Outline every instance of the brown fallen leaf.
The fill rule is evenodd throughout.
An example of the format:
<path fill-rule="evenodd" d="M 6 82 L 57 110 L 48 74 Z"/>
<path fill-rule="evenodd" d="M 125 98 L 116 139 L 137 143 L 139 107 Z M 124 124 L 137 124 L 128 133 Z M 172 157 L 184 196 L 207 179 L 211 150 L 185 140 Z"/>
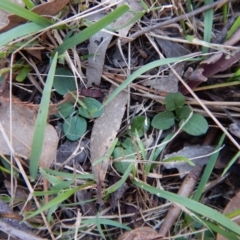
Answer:
<path fill-rule="evenodd" d="M 32 13 L 33 12 L 37 14 L 42 15 L 49 17 L 49 16 L 53 16 L 59 13 L 59 11 L 71 0 L 53 0 L 53 1 L 45 3 L 42 4 L 32 9 Z M 0 33 L 2 33 L 11 29 L 28 21 L 29 20 L 27 20 L 16 15 L 9 15 L 8 18 L 8 24 L 2 28 L 0 29 Z"/>
<path fill-rule="evenodd" d="M 200 63 L 198 68 L 194 71 L 192 73 L 189 77 L 188 81 L 187 82 L 189 86 L 193 89 L 203 82 L 215 74 L 219 72 L 222 72 L 228 69 L 235 63 L 240 59 L 240 51 L 235 51 L 228 55 L 222 52 L 219 52 L 213 55 Z M 240 27 L 232 36 L 229 40 L 228 40 L 222 45 L 234 46 L 240 39 Z M 181 86 L 179 90 L 179 91 L 185 95 L 188 93 L 187 89 L 183 86 Z"/>
<path fill-rule="evenodd" d="M 12 137 L 13 141 L 12 146 L 14 150 L 16 156 L 19 156 L 28 159 L 30 154 L 31 147 L 33 135 L 34 126 L 36 117 L 36 113 L 24 104 L 19 101 L 21 100 L 16 100 L 12 102 Z M 51 124 L 47 124 L 46 128 L 45 137 L 43 145 L 43 150 L 41 155 L 40 164 L 41 167 L 46 168 L 50 167 L 56 156 L 58 141 L 58 137 L 57 133 L 55 129 Z M 1 102 L 0 111 L 0 122 L 9 140 L 10 140 L 10 104 L 9 99 L 0 96 L 0 104 Z M 6 142 L 2 132 L 0 130 L 0 152 L 4 155 L 10 155 L 11 152 L 7 143 Z"/>
<path fill-rule="evenodd" d="M 100 31 L 95 34 L 89 39 L 89 43 L 88 48 L 89 54 L 94 54 L 93 57 L 88 58 L 88 63 L 86 68 L 87 86 L 91 87 L 93 84 L 97 86 L 100 85 L 102 72 L 103 72 L 103 66 L 105 61 L 105 57 L 106 51 L 112 39 L 113 35 L 105 32 Z M 134 16 L 134 12 L 143 10 L 141 5 L 138 0 L 123 0 L 117 5 L 119 6 L 124 4 L 128 4 L 132 11 L 129 11 L 115 21 L 111 26 L 113 28 L 118 30 L 118 34 L 122 37 L 126 37 L 130 28 L 131 28 L 134 23 L 129 23 Z M 90 17 L 98 20 L 104 16 L 101 12 L 100 14 L 96 14 Z"/>
<path fill-rule="evenodd" d="M 149 227 L 141 227 L 128 232 L 123 233 L 123 234 L 118 237 L 118 240 L 158 240 L 162 239 L 161 235 L 156 232 L 156 231 Z"/>
<path fill-rule="evenodd" d="M 208 161 L 210 156 L 204 156 L 213 152 L 214 151 L 214 147 L 210 146 L 192 145 L 194 146 L 187 146 L 180 150 L 180 151 L 165 155 L 164 157 L 164 161 L 165 159 L 179 156 L 183 156 L 189 158 L 189 159 L 194 158 L 192 161 L 195 165 L 196 166 L 193 166 L 186 162 L 182 161 L 178 161 L 164 162 L 163 160 L 164 166 L 164 167 L 168 169 L 177 168 L 179 172 L 181 178 L 182 178 L 189 172 L 197 166 L 204 166 Z"/>
<path fill-rule="evenodd" d="M 97 119 L 96 119 L 93 127 L 91 136 L 90 145 L 91 163 L 93 164 L 95 161 L 102 157 L 107 153 L 113 142 L 116 136 L 122 121 L 123 116 L 125 111 L 125 106 L 127 102 L 127 92 L 123 91 L 115 97 L 104 109 L 103 115 Z M 98 195 L 100 198 L 100 193 L 102 184 L 103 184 L 109 163 L 109 158 L 106 158 L 105 160 L 98 164 L 94 166 L 92 165 L 92 168 L 95 180 L 98 185 L 98 191 L 99 189 Z M 109 94 L 113 92 L 115 88 L 112 86 Z"/>
<path fill-rule="evenodd" d="M 226 214 L 234 211 L 240 208 L 240 190 L 230 201 L 225 208 L 223 212 L 223 214 Z M 216 239 L 219 240 L 226 240 L 228 239 L 222 236 L 223 235 L 218 234 Z M 236 218 L 237 219 L 233 221 L 238 224 L 240 227 L 240 218 L 238 218 L 240 217 Z"/>

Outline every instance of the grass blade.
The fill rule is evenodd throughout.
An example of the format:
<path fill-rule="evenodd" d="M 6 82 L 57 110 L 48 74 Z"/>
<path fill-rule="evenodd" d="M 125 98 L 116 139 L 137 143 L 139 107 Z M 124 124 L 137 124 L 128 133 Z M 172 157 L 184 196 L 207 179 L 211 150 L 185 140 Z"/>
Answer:
<path fill-rule="evenodd" d="M 159 189 L 158 189 L 147 184 L 135 178 L 133 182 L 136 186 L 146 191 L 155 195 L 160 196 L 172 202 L 174 202 L 183 206 L 192 211 L 210 219 L 220 224 L 224 227 L 231 231 L 232 231 L 237 234 L 240 235 L 240 229 L 238 225 L 234 222 L 215 210 L 202 204 L 191 199 L 186 198 L 176 194 Z"/>
<path fill-rule="evenodd" d="M 133 81 L 138 77 L 145 72 L 150 70 L 156 67 L 162 66 L 164 65 L 173 63 L 185 60 L 193 60 L 185 57 L 177 57 L 175 58 L 170 58 L 158 60 L 152 62 L 145 65 L 136 71 L 127 78 L 117 89 L 110 94 L 107 100 L 103 103 L 102 107 L 106 106 L 109 102 L 113 100 L 116 96 L 117 95 Z"/>
<path fill-rule="evenodd" d="M 122 186 L 122 184 L 126 181 L 134 166 L 133 162 L 132 164 L 130 164 L 124 174 L 120 180 L 115 183 L 105 191 L 109 192 L 107 193 L 112 193 L 116 191 L 116 190 Z"/>
<path fill-rule="evenodd" d="M 41 16 L 35 13 L 24 8 L 17 4 L 15 4 L 8 0 L 1 0 L 0 3 L 0 9 L 1 9 L 12 14 L 14 14 L 18 16 L 28 20 L 34 22 L 39 25 L 46 27 L 52 24 L 52 22 L 44 17 Z"/>
<path fill-rule="evenodd" d="M 101 224 L 112 226 L 128 230 L 130 230 L 132 229 L 127 226 L 118 222 L 108 219 L 100 218 L 98 219 L 101 220 Z M 95 218 L 91 218 L 93 219 L 85 219 L 87 220 L 83 219 L 81 222 L 84 224 L 93 224 L 97 225 L 97 219 Z"/>
<path fill-rule="evenodd" d="M 29 167 L 31 178 L 35 179 L 37 174 L 40 158 L 42 151 L 45 133 L 45 130 L 47 122 L 48 113 L 50 98 L 51 92 L 57 61 L 58 54 L 56 53 L 53 59 L 48 75 L 45 86 L 43 92 L 43 94 L 40 105 L 39 110 L 35 124 L 33 138 L 30 155 L 30 167 Z"/>
<path fill-rule="evenodd" d="M 198 187 L 195 195 L 193 199 L 197 201 L 199 201 L 200 198 L 208 181 L 210 176 L 212 172 L 219 155 L 220 152 L 218 151 L 221 147 L 225 138 L 225 134 L 223 134 L 217 146 L 214 151 L 217 151 L 213 154 L 212 154 L 205 169 Z"/>
<path fill-rule="evenodd" d="M 25 220 L 28 219 L 29 219 L 41 213 L 46 210 L 59 204 L 70 197 L 72 195 L 77 191 L 81 189 L 82 186 L 81 186 L 79 187 L 78 187 L 71 189 L 59 194 L 58 196 L 50 201 L 46 204 L 44 205 L 36 211 L 26 217 Z"/>
<path fill-rule="evenodd" d="M 65 41 L 54 51 L 59 53 L 59 55 L 63 54 L 65 51 L 79 44 L 88 39 L 96 33 L 100 31 L 102 29 L 106 27 L 117 19 L 129 10 L 129 6 L 127 5 L 122 5 L 109 14 L 105 17 L 100 20 L 94 24 L 88 27 L 71 37 L 65 40 Z"/>
<path fill-rule="evenodd" d="M 212 34 L 213 20 L 214 14 L 214 10 L 212 9 L 210 9 L 204 12 L 204 41 L 210 43 Z M 213 2 L 213 0 L 205 0 L 205 5 L 212 4 Z M 208 48 L 207 47 L 203 47 L 202 49 L 202 53 L 206 53 L 208 52 Z"/>
<path fill-rule="evenodd" d="M 45 28 L 45 27 L 36 24 L 31 22 L 32 23 L 27 23 L 14 28 L 8 31 L 1 34 L 0 35 L 0 47 L 5 45 L 9 43 L 15 39 L 18 38 L 26 36 L 30 34 L 35 33 Z"/>

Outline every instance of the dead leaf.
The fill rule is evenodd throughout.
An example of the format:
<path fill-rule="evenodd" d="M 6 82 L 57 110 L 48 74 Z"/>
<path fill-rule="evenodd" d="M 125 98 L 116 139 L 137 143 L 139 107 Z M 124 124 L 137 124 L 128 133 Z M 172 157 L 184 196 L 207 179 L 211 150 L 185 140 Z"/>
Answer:
<path fill-rule="evenodd" d="M 0 27 L 2 27 L 7 24 L 8 20 L 8 15 L 10 15 L 6 12 L 2 10 L 0 10 Z M 18 4 L 23 7 L 24 5 L 25 4 L 21 1 L 23 0 L 9 0 L 12 2 Z"/>
<path fill-rule="evenodd" d="M 94 202 L 88 201 L 93 198 L 92 193 L 87 190 L 81 190 L 76 193 L 77 201 L 81 204 L 79 204 L 82 211 L 82 214 L 85 216 L 96 216 L 98 211 L 97 210 Z"/>
<path fill-rule="evenodd" d="M 222 72 L 228 69 L 235 63 L 240 59 L 240 51 L 236 51 L 229 54 L 227 55 L 221 52 L 219 52 L 213 55 L 200 63 L 198 69 L 192 72 L 193 73 L 189 76 L 189 80 L 187 82 L 190 88 L 194 89 L 196 87 L 204 81 L 205 81 L 212 76 L 217 73 Z M 224 45 L 232 46 L 236 44 L 240 39 L 240 29 L 238 29 L 232 36 L 231 38 L 224 43 Z M 185 95 L 188 94 L 188 90 L 183 86 L 180 86 L 182 87 L 178 90 Z"/>
<path fill-rule="evenodd" d="M 14 203 L 15 207 L 17 205 L 21 212 L 29 212 L 33 209 L 38 207 L 35 206 L 34 208 L 34 202 L 30 201 L 27 201 L 29 194 L 27 190 L 21 186 L 17 185 L 15 188 L 14 197 Z M 11 184 L 8 180 L 4 180 L 4 184 L 6 189 L 7 189 L 9 195 L 11 196 Z M 24 210 L 23 208 L 24 206 Z"/>
<path fill-rule="evenodd" d="M 97 98 L 101 98 L 102 96 L 102 94 L 101 89 L 90 89 L 82 88 L 81 91 L 81 95 L 87 97 Z"/>
<path fill-rule="evenodd" d="M 156 231 L 149 227 L 141 227 L 128 232 L 123 233 L 123 234 L 118 237 L 118 240 L 155 240 L 162 239 L 161 235 L 156 232 Z"/>
<path fill-rule="evenodd" d="M 30 227 L 24 222 L 21 215 L 17 214 L 15 214 L 5 202 L 1 199 L 0 200 L 0 216 L 1 214 L 0 221 L 0 225 L 1 231 L 2 231 L 13 236 L 18 239 L 25 239 L 30 240 L 28 239 L 35 240 L 43 240 L 43 238 L 37 237 Z M 3 216 L 6 215 L 5 217 Z"/>
<path fill-rule="evenodd" d="M 179 172 L 181 178 L 182 178 L 189 172 L 194 168 L 197 166 L 201 166 L 205 165 L 208 161 L 210 156 L 204 156 L 213 152 L 214 151 L 214 147 L 210 146 L 206 146 L 194 145 L 193 146 L 189 146 L 185 147 L 182 149 L 180 151 L 165 155 L 164 158 L 163 162 L 164 162 L 164 167 L 168 169 L 177 168 Z M 168 158 L 176 157 L 178 156 L 183 156 L 189 158 L 189 159 L 194 158 L 192 161 L 195 165 L 196 166 L 191 166 L 189 163 L 181 161 L 165 162 L 164 161 L 164 160 Z M 199 158 L 195 158 L 197 157 L 199 157 Z"/>
<path fill-rule="evenodd" d="M 13 144 L 12 146 L 15 152 L 16 156 L 19 156 L 28 159 L 30 154 L 31 147 L 33 135 L 34 126 L 36 117 L 36 113 L 28 107 L 19 101 L 12 102 L 12 122 Z M 43 145 L 43 149 L 40 162 L 40 166 L 44 168 L 49 168 L 56 157 L 57 148 L 58 142 L 58 136 L 56 131 L 52 125 L 47 124 L 45 137 Z M 9 99 L 4 98 L 0 96 L 0 104 L 1 102 L 0 111 L 0 121 L 7 136 L 10 140 L 10 131 L 9 133 L 10 125 L 10 106 Z M 3 136 L 2 132 L 0 132 L 0 152 L 4 155 L 10 155 L 11 152 Z"/>
<path fill-rule="evenodd" d="M 236 195 L 236 196 L 232 198 L 225 208 L 223 212 L 223 214 L 226 214 L 234 211 L 240 208 L 240 190 Z M 222 236 L 223 235 L 218 234 L 216 239 L 219 240 L 226 240 L 228 239 Z M 238 217 L 234 222 L 238 224 L 240 227 L 240 218 Z"/>
<path fill-rule="evenodd" d="M 59 13 L 61 10 L 70 0 L 53 0 L 53 1 L 45 3 L 42 4 L 32 9 L 32 13 L 33 12 L 37 14 L 47 16 L 45 17 L 53 16 Z M 11 29 L 24 23 L 29 21 L 16 15 L 9 15 L 8 18 L 8 24 L 1 29 L 0 28 L 0 33 L 2 33 Z"/>
<path fill-rule="evenodd" d="M 95 121 L 92 131 L 90 143 L 90 148 L 91 160 L 92 164 L 101 157 L 105 155 L 111 146 L 116 136 L 120 126 L 125 110 L 125 106 L 127 102 L 127 92 L 123 91 L 115 97 L 104 109 L 103 115 L 97 119 Z M 109 163 L 109 157 L 103 161 L 95 166 L 92 165 L 92 168 L 95 180 L 100 188 L 101 188 L 103 182 L 106 174 Z M 115 87 L 112 86 L 109 93 L 110 95 L 114 91 Z"/>
<path fill-rule="evenodd" d="M 162 77 L 158 77 L 144 81 L 143 84 L 145 86 L 150 86 L 154 89 L 161 91 L 168 92 L 177 92 L 178 90 L 178 79 L 175 75 L 170 69 L 169 71 L 169 75 Z M 190 53 L 188 49 L 181 45 L 177 43 L 167 40 L 157 38 L 155 39 L 158 44 L 167 58 L 174 57 L 178 57 L 186 55 Z M 185 63 L 181 62 L 173 66 L 174 70 L 180 75 L 182 74 Z M 164 66 L 160 68 L 163 70 L 168 66 Z"/>
<path fill-rule="evenodd" d="M 39 60 L 42 61 L 42 55 L 41 57 L 42 50 L 36 49 L 26 49 L 26 50 L 29 54 L 33 56 Z"/>
<path fill-rule="evenodd" d="M 88 59 L 88 64 L 86 69 L 87 85 L 90 88 L 94 83 L 96 86 L 100 85 L 101 77 L 105 60 L 105 56 L 107 48 L 112 39 L 113 35 L 105 32 L 100 31 L 94 35 L 90 38 L 90 42 L 88 48 L 89 54 L 95 54 Z M 134 16 L 133 12 L 140 11 L 142 10 L 142 8 L 139 0 L 125 0 L 118 4 L 118 6 L 126 3 L 130 6 L 131 10 L 123 15 L 123 16 L 117 19 L 110 27 L 117 29 L 127 24 Z M 120 37 L 126 37 L 127 33 L 134 23 L 118 30 Z M 98 19 L 104 16 L 98 13 L 98 15 L 90 16 Z"/>

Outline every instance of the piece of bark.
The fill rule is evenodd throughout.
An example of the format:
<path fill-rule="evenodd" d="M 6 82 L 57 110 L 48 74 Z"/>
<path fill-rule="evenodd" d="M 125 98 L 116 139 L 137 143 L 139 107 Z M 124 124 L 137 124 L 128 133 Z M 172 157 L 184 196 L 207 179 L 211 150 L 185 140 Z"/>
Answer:
<path fill-rule="evenodd" d="M 223 214 L 227 214 L 236 210 L 240 208 L 240 190 L 229 202 L 225 208 L 223 212 Z M 219 240 L 226 240 L 228 239 L 222 236 L 223 235 L 218 234 L 216 239 Z M 236 222 L 240 227 L 240 219 L 239 217 L 234 220 L 235 224 Z"/>
<path fill-rule="evenodd" d="M 105 156 L 114 141 L 121 124 L 123 116 L 125 112 L 125 106 L 127 102 L 127 98 L 128 94 L 124 91 L 122 91 L 104 108 L 104 112 L 102 116 L 95 120 L 94 125 L 92 131 L 90 143 L 90 149 L 92 168 L 95 180 L 98 185 L 98 194 L 100 194 L 101 187 L 104 181 L 107 171 L 109 163 L 109 157 L 106 157 L 106 159 L 100 163 L 94 166 L 93 163 L 103 156 Z M 109 93 L 110 95 L 114 91 L 115 87 L 112 86 Z"/>
<path fill-rule="evenodd" d="M 165 159 L 179 156 L 183 156 L 189 158 L 189 159 L 194 158 L 192 162 L 196 165 L 194 166 L 193 166 L 188 163 L 183 161 L 178 161 L 166 162 L 165 163 L 163 159 L 164 167 L 168 169 L 177 168 L 179 172 L 180 177 L 182 178 L 197 166 L 202 166 L 206 165 L 210 157 L 211 156 L 204 156 L 213 152 L 214 151 L 214 147 L 210 146 L 192 145 L 194 146 L 187 146 L 180 150 L 180 151 L 165 155 L 164 158 Z M 194 157 L 198 157 L 200 158 L 196 158 Z"/>
<path fill-rule="evenodd" d="M 197 166 L 187 175 L 182 184 L 181 187 L 178 192 L 178 195 L 182 196 L 187 197 L 191 194 L 194 188 L 201 173 L 202 167 L 203 166 Z M 169 231 L 176 221 L 179 215 L 182 210 L 181 209 L 178 204 L 173 203 L 170 208 L 158 233 L 164 237 L 165 237 Z"/>
<path fill-rule="evenodd" d="M 118 237 L 118 240 L 154 240 L 161 239 L 161 235 L 156 232 L 156 231 L 149 227 L 141 227 L 128 232 L 123 233 L 123 234 Z"/>

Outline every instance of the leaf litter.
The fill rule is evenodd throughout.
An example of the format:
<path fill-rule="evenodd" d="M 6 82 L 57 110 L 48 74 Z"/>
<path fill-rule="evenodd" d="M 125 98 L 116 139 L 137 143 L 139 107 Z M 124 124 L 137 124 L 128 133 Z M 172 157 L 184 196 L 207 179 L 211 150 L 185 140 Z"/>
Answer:
<path fill-rule="evenodd" d="M 205 91 L 197 90 L 197 86 L 201 84 L 200 88 L 222 82 L 227 83 L 240 62 L 238 52 L 239 30 L 226 41 L 224 36 L 218 46 L 208 43 L 208 47 L 216 49 L 214 54 L 211 50 L 210 57 L 192 62 L 180 62 L 169 65 L 153 67 L 134 78 L 134 83 L 129 84 L 128 89 L 120 92 L 103 109 L 100 104 L 105 102 L 117 86 L 137 70 L 154 61 L 165 58 L 182 57 L 199 51 L 203 43 L 202 24 L 204 15 L 196 9 L 190 12 L 187 5 L 166 5 L 162 7 L 160 2 L 142 1 L 135 1 L 122 1 L 118 6 L 128 3 L 131 10 L 103 30 L 96 33 L 86 41 L 76 45 L 59 57 L 57 68 L 65 70 L 57 73 L 49 107 L 49 115 L 40 166 L 46 168 L 46 172 L 40 171 L 38 181 L 34 183 L 34 192 L 28 184 L 29 195 L 26 207 L 21 206 L 23 216 L 28 216 L 26 210 L 33 212 L 37 209 L 50 233 L 42 231 L 40 236 L 55 239 L 61 233 L 65 239 L 89 239 L 94 235 L 98 239 L 153 239 L 165 236 L 176 238 L 184 234 L 191 240 L 196 236 L 194 227 L 191 231 L 181 228 L 181 221 L 186 220 L 183 215 L 178 215 L 183 211 L 189 216 L 195 216 L 187 207 L 180 206 L 178 196 L 184 196 L 186 202 L 194 190 L 198 191 L 198 184 L 202 179 L 202 172 L 210 166 L 209 160 L 221 135 L 220 127 L 212 122 L 211 118 L 189 97 L 188 92 L 179 82 L 179 77 L 183 77 L 193 91 L 200 91 L 198 97 L 204 102 L 212 96 L 209 108 L 214 116 L 221 116 L 221 124 L 234 134 L 239 131 L 230 125 L 223 108 L 234 116 L 234 125 L 239 114 L 237 86 L 228 85 L 223 89 L 217 88 Z M 29 73 L 41 88 L 44 84 L 42 80 L 52 52 L 56 49 L 68 49 L 64 46 L 57 47 L 73 36 L 106 16 L 109 11 L 117 7 L 115 2 L 109 3 L 75 2 L 55 0 L 35 7 L 30 10 L 42 16 L 56 19 L 59 24 L 62 18 L 67 19 L 67 24 L 63 21 L 61 27 L 46 31 L 33 39 L 22 39 L 24 45 L 28 41 L 35 41 L 32 46 L 42 46 L 38 50 L 18 49 L 20 45 L 13 45 L 17 49 L 9 65 L 15 72 L 10 78 L 14 80 L 28 62 L 30 53 L 37 70 L 33 67 Z M 22 157 L 23 169 L 9 168 L 7 157 L 1 158 L 4 177 L 9 178 L 9 171 L 13 171 L 15 180 L 18 184 L 16 196 L 20 193 L 18 185 L 24 185 L 21 176 L 28 176 L 28 161 L 32 140 L 33 128 L 38 108 L 37 99 L 42 98 L 41 94 L 34 90 L 35 84 L 26 77 L 22 85 L 13 81 L 14 89 L 13 94 L 20 98 L 10 103 L 8 98 L 1 97 L 0 115 L 3 128 L 0 136 L 1 154 L 7 156 L 13 154 L 9 147 L 13 148 L 16 155 Z M 216 166 L 207 183 L 214 186 L 202 194 L 202 206 L 208 205 L 215 209 L 226 207 L 226 192 L 220 189 L 232 188 L 238 193 L 238 184 L 234 174 L 238 174 L 237 148 L 230 141 L 226 140 L 223 169 L 227 166 L 230 170 L 227 176 L 221 176 L 221 169 Z M 217 133 L 212 137 L 205 131 L 200 134 L 189 134 L 186 114 L 191 113 L 206 116 L 210 130 L 217 129 Z M 170 110 L 164 103 L 165 96 L 178 90 L 186 95 L 186 105 L 179 114 L 178 106 Z M 178 127 L 173 120 L 168 129 L 161 130 L 150 123 L 155 116 L 169 110 L 174 119 L 182 122 Z M 198 215 L 196 220 L 202 224 L 201 231 L 205 234 L 217 234 L 218 229 L 207 223 L 205 216 Z M 8 25 L 1 30 L 8 34 L 8 30 L 27 21 L 15 16 L 10 16 Z M 216 17 L 211 36 L 215 37 L 221 30 L 226 21 Z M 158 189 L 177 193 L 173 204 L 157 193 Z M 230 231 L 236 227 L 230 220 L 224 225 L 218 225 L 220 220 L 226 220 L 223 215 L 221 219 L 212 219 L 215 227 L 221 226 Z M 155 193 L 138 188 L 133 182 L 137 179 L 155 188 Z M 232 7 L 231 1 L 219 1 L 212 4 L 216 14 L 220 12 L 223 2 Z M 83 124 L 77 124 L 69 131 L 70 119 L 84 119 L 85 128 L 83 132 Z M 13 178 L 10 183 L 5 180 L 6 194 L 12 196 Z M 163 19 L 162 25 L 168 22 L 165 17 L 170 18 L 172 23 L 157 29 L 159 19 Z M 12 136 L 9 135 L 10 123 L 9 107 L 12 107 Z M 201 145 L 203 136 L 212 139 L 210 144 L 205 146 Z M 192 41 L 184 40 L 188 34 L 195 35 Z M 136 229 L 121 235 L 122 229 L 131 229 Z M 12 147 L 5 142 L 13 137 Z M 113 154 L 115 149 L 119 150 L 117 160 Z M 36 197 L 33 201 L 29 202 L 33 193 Z M 225 196 L 225 202 L 216 196 Z M 173 41 L 165 40 L 165 36 L 170 37 Z M 198 132 L 200 127 L 193 124 Z M 39 228 L 44 222 L 38 221 Z M 77 135 L 72 140 L 69 135 Z M 20 57 L 23 60 L 18 67 Z M 25 103 L 26 99 L 30 99 L 30 103 Z M 69 230 L 74 225 L 74 232 Z M 217 101 L 219 96 L 223 102 Z M 76 134 L 81 129 L 81 135 Z M 25 200 L 28 194 L 22 196 Z M 121 166 L 121 172 L 117 166 Z M 41 199 L 41 205 L 37 202 Z"/>

